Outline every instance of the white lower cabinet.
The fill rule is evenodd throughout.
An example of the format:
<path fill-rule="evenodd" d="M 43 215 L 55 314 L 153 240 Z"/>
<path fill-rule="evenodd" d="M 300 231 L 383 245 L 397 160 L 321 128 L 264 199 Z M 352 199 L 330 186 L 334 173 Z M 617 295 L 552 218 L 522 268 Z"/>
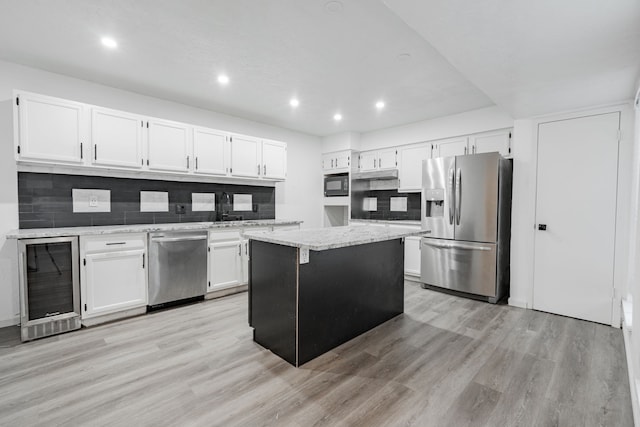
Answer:
<path fill-rule="evenodd" d="M 144 308 L 147 304 L 146 243 L 146 234 L 119 234 L 106 236 L 80 236 L 81 275 L 81 293 L 82 315 L 83 322 L 87 319 L 114 314 L 136 308 Z M 111 316 L 109 320 L 118 316 Z"/>
<path fill-rule="evenodd" d="M 410 236 L 405 238 L 405 265 L 404 269 L 405 275 L 415 276 L 420 277 L 421 271 L 420 241 L 420 237 L 416 236 Z"/>
<path fill-rule="evenodd" d="M 209 236 L 209 275 L 207 291 L 211 292 L 235 286 L 242 284 L 243 274 L 242 262 L 243 260 L 243 248 L 239 230 L 231 231 L 210 231 Z"/>

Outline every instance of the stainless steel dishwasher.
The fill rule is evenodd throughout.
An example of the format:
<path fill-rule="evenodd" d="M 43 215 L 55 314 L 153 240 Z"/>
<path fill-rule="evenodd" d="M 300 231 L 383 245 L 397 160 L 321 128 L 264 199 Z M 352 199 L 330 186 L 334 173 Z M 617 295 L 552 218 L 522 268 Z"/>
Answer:
<path fill-rule="evenodd" d="M 202 296 L 206 293 L 207 281 L 207 231 L 189 231 L 185 232 L 157 232 L 149 234 L 149 306 L 159 306 L 166 303 Z"/>

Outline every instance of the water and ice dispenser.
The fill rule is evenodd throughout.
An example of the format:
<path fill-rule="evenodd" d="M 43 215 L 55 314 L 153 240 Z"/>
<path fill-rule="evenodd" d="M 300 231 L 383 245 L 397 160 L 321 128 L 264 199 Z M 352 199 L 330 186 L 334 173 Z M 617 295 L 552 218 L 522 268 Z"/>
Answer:
<path fill-rule="evenodd" d="M 445 189 L 425 189 L 425 200 L 426 206 L 425 213 L 425 217 L 444 217 L 444 209 Z"/>

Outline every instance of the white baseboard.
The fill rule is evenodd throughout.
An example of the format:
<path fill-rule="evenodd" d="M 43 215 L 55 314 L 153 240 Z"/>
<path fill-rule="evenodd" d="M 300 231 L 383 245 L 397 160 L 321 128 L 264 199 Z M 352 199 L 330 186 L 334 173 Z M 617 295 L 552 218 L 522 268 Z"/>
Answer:
<path fill-rule="evenodd" d="M 631 345 L 632 347 L 631 338 L 632 331 L 624 327 L 622 329 L 623 333 L 626 357 L 628 374 L 633 415 L 634 421 L 634 425 L 638 425 L 640 422 L 640 397 L 638 393 L 640 386 L 640 381 L 636 381 L 634 372 L 633 371 L 632 352 Z"/>
<path fill-rule="evenodd" d="M 508 305 L 512 306 L 526 309 L 529 308 L 526 301 L 518 300 L 511 297 L 509 298 L 508 299 Z"/>
<path fill-rule="evenodd" d="M 0 320 L 0 328 L 6 327 L 19 325 L 20 320 L 19 316 L 16 316 L 16 317 L 8 319 L 2 320 Z"/>

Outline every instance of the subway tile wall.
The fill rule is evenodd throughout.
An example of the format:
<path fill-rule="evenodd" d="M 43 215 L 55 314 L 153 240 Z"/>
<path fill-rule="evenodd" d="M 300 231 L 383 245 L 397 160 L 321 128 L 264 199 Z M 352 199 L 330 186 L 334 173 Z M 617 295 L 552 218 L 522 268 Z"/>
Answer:
<path fill-rule="evenodd" d="M 252 195 L 253 210 L 237 212 L 232 210 L 232 203 L 229 209 L 229 215 L 240 216 L 245 220 L 264 219 L 275 219 L 275 188 L 257 186 L 119 178 L 23 172 L 18 172 L 19 219 L 20 229 L 80 226 L 148 224 L 213 221 L 220 220 L 220 204 L 222 193 L 225 192 L 232 197 L 235 193 Z M 97 213 L 73 213 L 72 188 L 81 189 L 105 189 L 111 191 L 111 212 Z M 140 191 L 161 191 L 168 192 L 169 204 L 169 212 L 140 212 Z M 192 212 L 191 207 L 191 195 L 193 193 L 216 193 L 216 212 Z M 186 206 L 185 214 L 175 214 L 175 208 L 177 204 Z"/>

